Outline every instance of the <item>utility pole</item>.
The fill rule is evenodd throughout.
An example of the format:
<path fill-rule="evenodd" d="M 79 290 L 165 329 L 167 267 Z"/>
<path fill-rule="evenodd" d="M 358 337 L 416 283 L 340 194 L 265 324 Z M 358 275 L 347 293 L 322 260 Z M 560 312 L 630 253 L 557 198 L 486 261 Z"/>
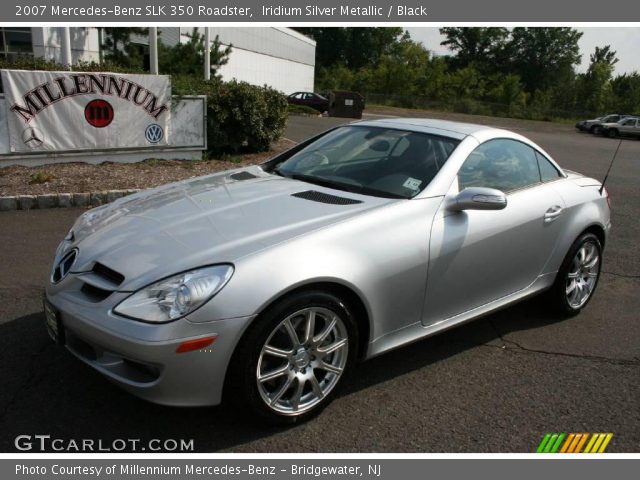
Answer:
<path fill-rule="evenodd" d="M 205 28 L 205 36 L 204 43 L 205 41 L 204 52 L 204 79 L 209 81 L 211 77 L 210 54 L 210 29 L 207 25 Z"/>
<path fill-rule="evenodd" d="M 157 27 L 149 27 L 149 37 L 150 59 L 150 73 L 156 75 L 158 74 L 158 36 Z"/>
<path fill-rule="evenodd" d="M 62 52 L 62 63 L 67 69 L 72 70 L 72 55 L 71 50 L 70 27 L 62 27 L 62 37 L 61 42 Z"/>

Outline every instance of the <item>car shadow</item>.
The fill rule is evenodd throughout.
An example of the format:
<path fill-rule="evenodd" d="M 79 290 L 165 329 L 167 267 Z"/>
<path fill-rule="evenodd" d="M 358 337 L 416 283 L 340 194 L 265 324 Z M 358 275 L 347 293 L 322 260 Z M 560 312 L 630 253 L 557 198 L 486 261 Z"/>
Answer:
<path fill-rule="evenodd" d="M 114 386 L 92 369 L 76 359 L 64 349 L 54 345 L 47 335 L 42 314 L 32 314 L 0 325 L 0 344 L 4 359 L 0 364 L 2 387 L 0 393 L 0 452 L 17 452 L 15 438 L 19 435 L 48 435 L 65 441 L 89 439 L 109 445 L 116 439 L 141 439 L 142 444 L 151 439 L 193 439 L 195 451 L 233 450 L 237 446 L 293 428 L 268 426 L 256 421 L 238 406 L 233 404 L 207 408 L 176 408 L 160 406 L 138 399 Z M 401 348 L 356 366 L 349 382 L 340 395 L 351 395 L 393 378 L 431 365 L 470 349 L 486 346 L 501 347 L 501 336 L 516 330 L 539 328 L 559 320 L 547 314 L 541 302 L 530 300 L 436 336 Z M 322 421 L 322 416 L 311 422 Z"/>

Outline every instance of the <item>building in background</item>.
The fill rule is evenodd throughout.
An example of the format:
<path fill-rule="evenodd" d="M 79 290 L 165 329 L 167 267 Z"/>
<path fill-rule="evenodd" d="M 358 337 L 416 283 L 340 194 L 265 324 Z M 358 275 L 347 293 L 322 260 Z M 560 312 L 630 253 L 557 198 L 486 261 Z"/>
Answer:
<path fill-rule="evenodd" d="M 291 29 L 282 27 L 209 27 L 212 41 L 217 35 L 223 46 L 231 44 L 233 48 L 228 63 L 220 68 L 218 72 L 225 81 L 235 79 L 257 85 L 268 85 L 287 94 L 297 91 L 313 91 L 315 67 L 315 41 Z M 62 61 L 62 37 L 63 27 L 0 27 L 0 56 L 32 55 L 59 62 Z M 82 61 L 101 61 L 101 30 L 96 27 L 70 27 L 71 53 L 73 62 Z M 160 41 L 169 46 L 188 41 L 194 27 L 160 27 Z M 140 45 L 142 52 L 148 54 L 148 37 L 136 36 L 131 41 Z"/>
<path fill-rule="evenodd" d="M 217 71 L 225 81 L 235 79 L 257 85 L 268 85 L 287 94 L 297 91 L 313 91 L 314 83 L 316 42 L 292 29 L 280 27 L 209 27 L 211 40 L 218 36 L 223 46 L 233 45 L 228 63 Z M 187 42 L 194 27 L 160 27 L 160 40 L 167 45 L 173 45 L 179 42 Z M 205 29 L 199 28 L 201 34 Z"/>

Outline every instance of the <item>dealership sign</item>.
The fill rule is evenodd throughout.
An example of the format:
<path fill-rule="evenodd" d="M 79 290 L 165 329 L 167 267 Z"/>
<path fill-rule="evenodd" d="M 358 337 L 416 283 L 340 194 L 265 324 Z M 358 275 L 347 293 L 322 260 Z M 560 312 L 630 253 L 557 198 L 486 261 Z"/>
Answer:
<path fill-rule="evenodd" d="M 116 148 L 133 148 L 163 146 L 168 145 L 168 129 L 170 113 L 171 91 L 170 81 L 168 76 L 98 73 L 2 70 L 2 81 L 5 95 L 11 152 L 59 151 Z"/>

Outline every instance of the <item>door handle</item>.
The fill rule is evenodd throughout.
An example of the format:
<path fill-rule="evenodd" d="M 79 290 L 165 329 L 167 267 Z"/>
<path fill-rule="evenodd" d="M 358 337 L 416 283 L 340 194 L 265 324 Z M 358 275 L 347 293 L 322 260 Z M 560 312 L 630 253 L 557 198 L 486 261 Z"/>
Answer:
<path fill-rule="evenodd" d="M 561 215 L 564 209 L 560 206 L 556 205 L 551 207 L 546 211 L 544 215 L 544 219 L 545 223 L 549 223 L 553 221 Z"/>

